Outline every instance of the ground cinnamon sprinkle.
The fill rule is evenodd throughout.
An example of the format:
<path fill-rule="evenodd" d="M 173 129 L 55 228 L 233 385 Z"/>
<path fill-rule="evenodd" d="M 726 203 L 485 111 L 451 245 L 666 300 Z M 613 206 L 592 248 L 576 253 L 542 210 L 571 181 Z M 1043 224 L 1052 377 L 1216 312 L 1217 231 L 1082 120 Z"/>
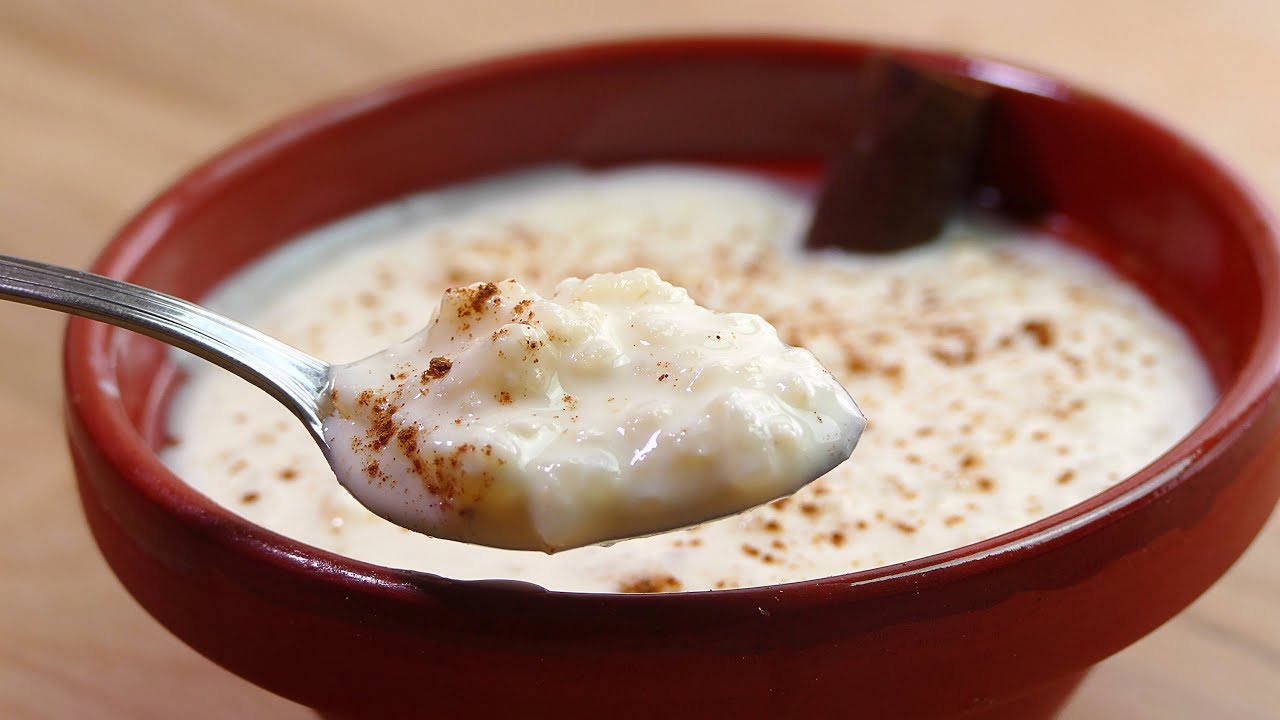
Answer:
<path fill-rule="evenodd" d="M 366 435 L 366 445 L 374 451 L 380 451 L 390 443 L 398 429 L 394 416 L 399 407 L 391 404 L 385 396 L 381 396 L 375 402 L 371 414 L 371 423 Z"/>
<path fill-rule="evenodd" d="M 1083 380 L 1086 376 L 1084 360 L 1077 355 L 1063 351 L 1059 353 L 1059 357 L 1071 368 L 1074 377 L 1078 380 Z"/>
<path fill-rule="evenodd" d="M 850 352 L 846 364 L 846 369 L 853 374 L 860 374 L 865 373 L 871 370 L 873 366 L 870 360 L 863 355 L 855 352 Z"/>
<path fill-rule="evenodd" d="M 970 364 L 974 361 L 975 355 L 974 350 L 966 348 L 959 351 L 951 351 L 939 347 L 935 347 L 930 350 L 930 355 L 936 360 L 944 365 L 955 366 Z"/>
<path fill-rule="evenodd" d="M 498 287 L 493 282 L 488 282 L 479 286 L 474 292 L 471 298 L 470 304 L 473 311 L 478 313 L 481 312 L 485 303 L 499 293 Z"/>
<path fill-rule="evenodd" d="M 418 453 L 418 432 L 416 428 L 406 427 L 396 436 L 399 446 L 421 482 L 425 490 L 436 498 L 440 509 L 447 511 L 454 508 L 455 500 L 464 499 L 473 502 L 481 501 L 487 489 L 493 485 L 494 477 L 486 471 L 467 475 L 463 459 L 468 453 L 477 452 L 477 447 L 469 443 L 458 445 L 448 456 L 436 454 L 427 461 Z M 473 511 L 465 507 L 457 511 L 464 516 Z M 480 451 L 491 455 L 491 445 Z"/>
<path fill-rule="evenodd" d="M 899 364 L 892 364 L 881 367 L 881 372 L 888 380 L 896 385 L 901 385 L 903 381 L 903 367 Z"/>
<path fill-rule="evenodd" d="M 1055 334 L 1053 326 L 1047 321 L 1035 319 L 1024 322 L 1021 327 L 1022 331 L 1031 336 L 1039 347 L 1044 348 L 1051 347 L 1055 341 Z"/>
<path fill-rule="evenodd" d="M 682 589 L 682 584 L 674 576 L 667 574 L 653 574 L 649 575 L 642 575 L 619 583 L 619 592 L 626 593 L 650 593 L 675 592 Z"/>
<path fill-rule="evenodd" d="M 912 489 L 903 483 L 900 478 L 894 475 L 889 475 L 886 480 L 898 495 L 907 500 L 915 500 L 918 496 L 918 492 Z"/>
<path fill-rule="evenodd" d="M 399 447 L 406 457 L 415 465 L 415 470 L 422 460 L 417 457 L 418 443 L 418 433 L 417 428 L 411 425 L 403 425 L 397 433 L 396 440 Z"/>
<path fill-rule="evenodd" d="M 429 361 L 429 365 L 427 369 L 423 371 L 420 378 L 422 383 L 426 383 L 430 380 L 441 378 L 448 374 L 452 367 L 452 361 L 445 357 L 441 356 L 435 356 Z"/>

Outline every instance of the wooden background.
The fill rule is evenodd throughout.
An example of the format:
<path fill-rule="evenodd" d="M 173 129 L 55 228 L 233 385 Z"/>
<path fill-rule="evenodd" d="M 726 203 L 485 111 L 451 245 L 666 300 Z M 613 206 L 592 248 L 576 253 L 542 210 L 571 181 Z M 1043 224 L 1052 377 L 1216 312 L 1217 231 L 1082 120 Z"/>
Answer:
<path fill-rule="evenodd" d="M 223 2 L 0 0 L 0 251 L 83 267 L 116 226 L 150 194 L 199 159 L 266 121 L 307 103 L 414 71 L 481 56 L 580 39 L 664 32 L 751 30 L 889 39 L 976 51 L 1044 68 L 1133 102 L 1183 129 L 1230 161 L 1275 206 L 1280 206 L 1280 6 L 1271 0 L 1041 0 L 1037 1 L 707 0 L 422 1 L 232 0 Z M 0 468 L 0 718 L 308 718 L 309 712 L 248 685 L 188 650 L 135 606 L 100 560 L 79 514 L 61 432 L 58 357 L 62 317 L 29 307 L 0 306 Z M 1262 719 L 1280 717 L 1280 526 L 1274 521 L 1240 564 L 1188 612 L 1127 651 L 1101 665 L 1065 714 L 1066 718 Z"/>

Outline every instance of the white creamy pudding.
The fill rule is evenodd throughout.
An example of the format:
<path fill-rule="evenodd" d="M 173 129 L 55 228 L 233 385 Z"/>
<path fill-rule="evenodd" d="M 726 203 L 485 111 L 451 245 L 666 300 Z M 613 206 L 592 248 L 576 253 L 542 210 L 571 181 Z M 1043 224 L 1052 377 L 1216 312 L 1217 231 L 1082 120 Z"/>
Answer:
<path fill-rule="evenodd" d="M 648 268 L 564 280 L 547 299 L 510 279 L 447 289 L 434 319 L 410 340 L 335 371 L 332 412 L 323 423 L 338 481 L 369 509 L 401 526 L 433 536 L 497 547 L 553 551 L 678 528 L 728 515 L 788 495 L 847 459 L 865 424 L 850 396 L 808 351 L 783 344 L 772 327 L 757 315 L 708 311 Z"/>
<path fill-rule="evenodd" d="M 938 242 L 903 253 L 872 258 L 796 248 L 811 206 L 807 198 L 770 180 L 741 173 L 657 166 L 602 172 L 548 170 L 475 183 L 396 202 L 308 235 L 229 282 L 209 300 L 212 306 L 331 362 L 352 362 L 402 340 L 429 322 L 431 309 L 446 288 L 511 277 L 544 295 L 562 278 L 648 267 L 710 309 L 759 314 L 776 328 L 782 342 L 809 349 L 857 399 L 869 422 L 853 457 L 791 497 L 738 515 L 684 530 L 550 555 L 494 549 L 417 535 L 375 516 L 344 492 L 304 429 L 267 395 L 222 370 L 195 363 L 172 411 L 168 462 L 181 477 L 231 510 L 284 535 L 358 559 L 466 579 L 505 578 L 531 581 L 555 589 L 593 592 L 695 590 L 741 587 L 824 577 L 920 557 L 1005 533 L 1093 496 L 1156 458 L 1197 424 L 1215 400 L 1207 369 L 1182 331 L 1137 290 L 1085 254 L 1048 237 L 958 222 Z"/>

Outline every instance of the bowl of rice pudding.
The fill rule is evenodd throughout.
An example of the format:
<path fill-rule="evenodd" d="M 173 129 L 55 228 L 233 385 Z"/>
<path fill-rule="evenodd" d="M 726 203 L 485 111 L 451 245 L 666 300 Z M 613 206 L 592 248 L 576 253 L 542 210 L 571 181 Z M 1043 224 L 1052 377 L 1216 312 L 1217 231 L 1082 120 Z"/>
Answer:
<path fill-rule="evenodd" d="M 150 614 L 199 652 L 248 680 L 335 718 L 521 714 L 622 717 L 703 713 L 778 718 L 857 712 L 867 717 L 1051 718 L 1092 666 L 1164 623 L 1213 583 L 1249 544 L 1279 496 L 1280 261 L 1275 226 L 1244 186 L 1194 146 L 1129 110 L 1031 71 L 972 57 L 809 39 L 690 38 L 611 43 L 546 51 L 426 75 L 301 113 L 240 143 L 168 187 L 112 240 L 93 269 L 208 303 L 331 362 L 353 361 L 422 327 L 444 288 L 512 278 L 543 292 L 561 278 L 649 267 L 708 307 L 762 314 L 787 342 L 811 349 L 860 403 L 869 423 L 853 458 L 793 496 L 726 519 L 671 533 L 549 555 L 484 548 L 411 534 L 374 517 L 342 493 L 302 428 L 253 388 L 119 329 L 72 319 L 65 352 L 69 435 L 87 522 L 113 571 Z M 881 52 L 988 88 L 995 100 L 968 211 L 958 212 L 935 242 L 875 256 L 801 246 L 827 151 L 839 142 L 853 71 Z"/>

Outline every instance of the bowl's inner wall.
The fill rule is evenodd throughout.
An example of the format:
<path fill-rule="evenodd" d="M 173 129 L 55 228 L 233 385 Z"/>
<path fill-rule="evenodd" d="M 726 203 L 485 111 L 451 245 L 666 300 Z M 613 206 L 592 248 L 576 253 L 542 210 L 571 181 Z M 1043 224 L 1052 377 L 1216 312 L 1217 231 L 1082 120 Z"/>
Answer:
<path fill-rule="evenodd" d="M 197 299 L 228 274 L 301 232 L 403 194 L 526 165 L 548 162 L 614 163 L 635 160 L 818 161 L 841 142 L 854 69 L 866 52 L 854 47 L 801 56 L 786 51 L 767 58 L 757 48 L 739 58 L 730 52 L 674 54 L 660 62 L 611 56 L 596 63 L 543 61 L 509 66 L 486 81 L 451 86 L 449 78 L 407 84 L 357 104 L 327 109 L 282 133 L 270 133 L 187 178 L 155 206 L 145 222 L 152 244 L 123 270 L 131 281 Z M 1236 195 L 1223 183 L 1188 182 L 1188 176 L 1218 173 L 1194 155 L 1170 151 L 1175 144 L 1122 111 L 1085 96 L 1047 97 L 999 88 L 993 135 L 980 165 L 982 183 L 996 190 L 1013 213 L 1047 212 L 1069 239 L 1087 245 L 1136 281 L 1192 331 L 1222 387 L 1239 372 L 1259 332 L 1260 282 L 1252 245 L 1258 229 L 1240 226 Z M 172 385 L 165 354 L 154 341 L 121 332 L 113 341 L 121 393 L 131 417 L 154 447 L 161 442 L 165 402 Z M 965 68 L 956 61 L 920 56 L 920 60 L 956 72 Z"/>

